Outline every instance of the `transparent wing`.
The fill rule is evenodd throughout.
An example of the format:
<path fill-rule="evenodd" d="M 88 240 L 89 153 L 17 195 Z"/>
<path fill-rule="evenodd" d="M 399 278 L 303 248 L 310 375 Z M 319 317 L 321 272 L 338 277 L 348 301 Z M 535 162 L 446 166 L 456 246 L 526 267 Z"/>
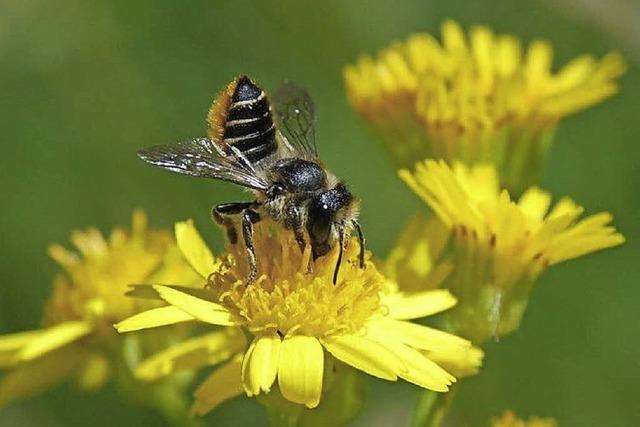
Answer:
<path fill-rule="evenodd" d="M 268 182 L 258 175 L 250 163 L 239 153 L 229 155 L 220 150 L 212 140 L 205 138 L 199 138 L 180 142 L 170 145 L 159 145 L 140 150 L 137 155 L 146 162 L 171 171 L 192 176 L 219 179 L 257 190 L 265 191 L 268 187 Z"/>
<path fill-rule="evenodd" d="M 293 151 L 300 152 L 306 157 L 313 158 L 317 157 L 317 150 L 315 142 L 315 129 L 316 121 L 315 108 L 312 99 L 305 89 L 292 82 L 286 82 L 272 95 L 272 104 L 274 108 L 276 123 L 277 128 L 285 139 L 284 143 Z"/>

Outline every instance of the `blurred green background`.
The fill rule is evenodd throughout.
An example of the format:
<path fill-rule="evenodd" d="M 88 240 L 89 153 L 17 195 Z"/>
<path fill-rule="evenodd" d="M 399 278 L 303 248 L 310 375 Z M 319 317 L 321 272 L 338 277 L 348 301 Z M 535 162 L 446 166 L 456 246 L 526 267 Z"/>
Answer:
<path fill-rule="evenodd" d="M 367 2 L 360 1 L 286 2 L 227 1 L 3 0 L 0 6 L 0 24 L 1 234 L 0 334 L 37 327 L 55 268 L 44 252 L 50 242 L 66 243 L 71 229 L 95 224 L 104 230 L 129 221 L 131 210 L 138 205 L 147 209 L 153 225 L 169 227 L 175 220 L 193 217 L 201 228 L 210 226 L 208 214 L 211 204 L 243 197 L 234 186 L 174 175 L 144 165 L 134 154 L 139 147 L 205 134 L 204 116 L 215 94 L 234 76 L 246 72 L 270 89 L 287 77 L 308 87 L 315 100 L 319 116 L 318 138 L 322 157 L 363 198 L 362 219 L 372 250 L 384 255 L 407 216 L 421 205 L 397 179 L 379 143 L 373 141 L 345 101 L 341 79 L 341 66 L 414 31 L 439 32 L 440 21 L 449 16 L 466 25 L 485 22 L 500 32 L 513 32 L 528 41 L 541 36 L 554 42 L 557 65 L 580 53 L 603 54 L 612 49 L 621 50 L 630 64 L 619 96 L 567 120 L 558 133 L 542 183 L 557 196 L 571 195 L 591 212 L 609 209 L 628 240 L 625 246 L 554 267 L 540 282 L 520 332 L 488 347 L 485 368 L 480 375 L 467 381 L 455 405 L 458 423 L 479 426 L 507 407 L 522 413 L 555 416 L 562 426 L 640 426 L 639 272 L 640 147 L 638 143 L 640 79 L 635 61 L 640 53 L 634 2 L 600 2 L 600 10 L 591 0 L 564 0 L 559 3 L 476 0 Z M 0 412 L 0 426 L 162 425 L 162 419 L 143 409 L 129 407 L 110 389 L 94 395 L 78 395 L 68 386 Z M 418 394 L 413 386 L 370 381 L 370 399 L 363 417 L 353 425 L 402 425 Z M 265 425 L 262 410 L 256 402 L 241 398 L 228 403 L 209 416 L 209 425 Z M 220 248 L 220 234 L 211 224 L 208 239 Z"/>

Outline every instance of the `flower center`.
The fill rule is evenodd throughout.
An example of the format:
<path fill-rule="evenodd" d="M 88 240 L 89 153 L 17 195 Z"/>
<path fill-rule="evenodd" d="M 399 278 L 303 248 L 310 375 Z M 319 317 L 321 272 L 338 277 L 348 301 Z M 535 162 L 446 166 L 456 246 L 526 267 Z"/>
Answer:
<path fill-rule="evenodd" d="M 247 258 L 242 244 L 230 247 L 219 272 L 212 274 L 209 279 L 209 285 L 218 301 L 244 321 L 247 328 L 253 333 L 277 332 L 282 335 L 293 334 L 321 337 L 328 334 L 354 332 L 361 328 L 367 319 L 381 309 L 379 294 L 384 280 L 373 264 L 367 260 L 365 269 L 360 268 L 357 261 L 359 248 L 355 240 L 348 242 L 344 255 L 337 282 L 333 285 L 333 275 L 338 253 L 337 245 L 327 254 L 310 263 L 310 250 L 308 246 L 303 253 L 289 232 L 268 230 L 268 225 L 257 226 L 254 241 L 258 263 L 259 278 L 253 283 L 247 285 L 248 269 Z"/>

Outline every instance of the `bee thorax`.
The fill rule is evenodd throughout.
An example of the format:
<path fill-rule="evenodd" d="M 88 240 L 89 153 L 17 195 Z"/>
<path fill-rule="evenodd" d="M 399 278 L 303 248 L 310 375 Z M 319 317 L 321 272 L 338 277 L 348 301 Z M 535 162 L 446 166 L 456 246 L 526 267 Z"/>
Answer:
<path fill-rule="evenodd" d="M 325 189 L 327 184 L 327 175 L 323 168 L 315 162 L 296 158 L 289 158 L 278 161 L 271 170 L 271 179 L 281 184 L 286 191 L 294 193 L 312 193 Z"/>

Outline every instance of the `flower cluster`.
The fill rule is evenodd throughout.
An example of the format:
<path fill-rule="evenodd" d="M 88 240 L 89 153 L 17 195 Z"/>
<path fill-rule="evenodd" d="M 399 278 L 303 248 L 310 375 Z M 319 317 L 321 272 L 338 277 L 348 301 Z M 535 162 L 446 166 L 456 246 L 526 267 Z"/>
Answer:
<path fill-rule="evenodd" d="M 552 49 L 547 42 L 534 41 L 525 50 L 514 36 L 494 34 L 488 27 L 473 27 L 467 36 L 455 21 L 444 22 L 441 43 L 428 35 L 416 35 L 345 68 L 344 75 L 349 100 L 386 143 L 404 182 L 432 211 L 413 216 L 385 258 L 375 258 L 367 251 L 361 266 L 359 240 L 348 238 L 314 260 L 309 246 L 301 249 L 292 233 L 265 216 L 253 228 L 253 242 L 259 275 L 252 281 L 245 245 L 233 242 L 216 257 L 191 221 L 177 222 L 174 232 L 148 230 L 144 212 L 135 211 L 130 232 L 118 227 L 106 238 L 95 228 L 72 233 L 75 252 L 53 244 L 48 253 L 64 270 L 55 279 L 41 329 L 0 336 L 0 405 L 37 393 L 74 376 L 85 389 L 99 388 L 112 376 L 128 379 L 121 387 L 141 399 L 149 400 L 176 422 L 188 419 L 177 403 L 193 373 L 212 368 L 195 392 L 190 414 L 204 415 L 229 399 L 242 395 L 258 397 L 270 412 L 285 412 L 288 425 L 297 424 L 303 414 L 323 414 L 322 425 L 344 423 L 357 410 L 349 391 L 357 378 L 367 375 L 389 381 L 404 380 L 424 389 L 413 424 L 439 426 L 455 394 L 447 393 L 458 379 L 478 373 L 484 354 L 478 345 L 518 329 L 535 283 L 550 266 L 625 242 L 612 225 L 612 215 L 606 212 L 582 217 L 584 209 L 567 197 L 552 204 L 552 195 L 534 185 L 554 130 L 561 119 L 613 95 L 625 65 L 616 53 L 597 60 L 587 55 L 576 58 L 556 72 L 552 72 Z M 223 91 L 209 113 L 209 135 L 217 140 L 224 129 L 232 85 Z M 524 422 L 508 411 L 490 422 L 493 427 L 556 427 L 554 419 L 532 418 Z M 336 263 L 342 262 L 336 281 Z"/>
<path fill-rule="evenodd" d="M 535 40 L 525 48 L 515 36 L 495 34 L 489 27 L 475 26 L 466 34 L 455 21 L 443 22 L 441 42 L 427 34 L 415 34 L 380 51 L 375 57 L 363 56 L 344 69 L 343 77 L 349 102 L 386 146 L 403 182 L 427 204 L 432 216 L 419 214 L 411 219 L 381 268 L 405 292 L 418 292 L 430 289 L 450 289 L 459 303 L 443 316 L 445 329 L 479 344 L 515 331 L 519 327 L 532 290 L 542 273 L 552 265 L 624 243 L 624 237 L 611 225 L 612 215 L 606 212 L 580 218 L 585 210 L 569 198 L 562 198 L 552 206 L 552 195 L 536 185 L 556 129 L 561 119 L 604 100 L 618 91 L 618 79 L 626 68 L 619 54 L 611 53 L 599 59 L 584 54 L 554 72 L 552 65 L 553 50 L 548 42 Z M 436 398 L 425 393 L 419 402 L 413 425 L 439 425 L 450 404 L 450 397 Z M 493 423 L 498 426 L 556 425 L 553 420 L 533 419 L 526 422 L 519 420 L 510 412 Z M 467 362 L 483 355 L 469 351 L 459 359 Z"/>
<path fill-rule="evenodd" d="M 500 417 L 496 418 L 491 421 L 491 427 L 557 427 L 558 423 L 552 418 L 531 417 L 525 421 L 525 420 L 520 419 L 511 411 L 505 411 Z"/>
<path fill-rule="evenodd" d="M 261 274 L 254 283 L 247 284 L 248 267 L 244 250 L 235 244 L 217 259 L 206 246 L 190 221 L 176 224 L 176 238 L 183 253 L 195 270 L 208 279 L 207 286 L 196 293 L 168 286 L 152 286 L 158 298 L 169 304 L 136 315 L 119 323 L 116 328 L 121 332 L 192 320 L 224 328 L 174 346 L 139 366 L 140 377 L 154 377 L 184 369 L 195 369 L 225 360 L 197 390 L 193 413 L 204 414 L 225 400 L 244 392 L 250 396 L 267 393 L 277 384 L 279 392 L 288 400 L 312 408 L 319 405 L 327 373 L 324 367 L 342 363 L 379 378 L 394 381 L 400 378 L 431 390 L 445 392 L 456 378 L 435 363 L 434 359 L 451 363 L 474 348 L 468 341 L 435 329 L 407 321 L 441 312 L 453 306 L 457 302 L 447 290 L 432 290 L 406 295 L 395 290 L 395 286 L 380 274 L 373 263 L 367 260 L 365 268 L 360 268 L 357 261 L 358 248 L 356 241 L 349 241 L 345 251 L 346 259 L 336 285 L 332 279 L 337 248 L 314 262 L 309 273 L 310 250 L 301 251 L 289 233 L 278 232 L 268 223 L 258 224 L 254 238 Z M 462 369 L 473 370 L 481 362 L 477 354 L 474 360 L 462 362 Z M 249 336 L 248 347 L 244 337 Z"/>
<path fill-rule="evenodd" d="M 512 200 L 508 192 L 501 189 L 495 168 L 489 165 L 479 165 L 469 168 L 458 162 L 451 168 L 443 161 L 428 160 L 417 164 L 414 171 L 402 170 L 399 175 L 419 197 L 424 200 L 442 223 L 452 232 L 453 260 L 455 268 L 447 281 L 447 286 L 460 299 L 454 329 L 477 342 L 482 342 L 491 337 L 503 335 L 517 329 L 533 286 L 537 279 L 549 266 L 599 250 L 621 244 L 625 239 L 609 224 L 613 217 L 608 213 L 601 213 L 579 219 L 584 209 L 568 198 L 563 198 L 551 208 L 551 195 L 536 187 L 529 188 L 517 201 Z"/>
<path fill-rule="evenodd" d="M 375 58 L 364 56 L 343 71 L 347 94 L 352 105 L 371 125 L 385 143 L 397 166 L 410 168 L 417 159 L 428 158 L 463 161 L 467 163 L 492 162 L 498 169 L 502 181 L 511 191 L 519 191 L 534 182 L 541 167 L 556 125 L 562 118 L 599 102 L 618 91 L 616 79 L 624 72 L 625 66 L 619 55 L 612 53 L 598 59 L 585 55 L 577 57 L 556 72 L 552 71 L 552 47 L 547 41 L 534 41 L 525 49 L 516 37 L 509 35 L 497 35 L 489 28 L 482 26 L 473 27 L 467 36 L 456 22 L 449 20 L 442 25 L 442 42 L 438 41 L 428 34 L 416 34 L 381 51 Z"/>
<path fill-rule="evenodd" d="M 53 282 L 53 292 L 46 305 L 43 328 L 35 330 L 0 336 L 0 368 L 8 371 L 0 380 L 0 406 L 16 400 L 36 394 L 62 381 L 74 377 L 82 388 L 93 389 L 100 387 L 107 381 L 115 364 L 121 363 L 113 359 L 124 343 L 113 330 L 112 324 L 143 309 L 157 305 L 155 301 L 131 299 L 125 295 L 129 284 L 142 282 L 195 284 L 198 279 L 181 255 L 169 232 L 148 230 L 145 212 L 135 210 L 130 233 L 122 228 L 115 228 L 107 239 L 95 228 L 72 232 L 71 239 L 78 252 L 70 251 L 57 244 L 49 247 L 49 255 L 64 269 Z"/>

